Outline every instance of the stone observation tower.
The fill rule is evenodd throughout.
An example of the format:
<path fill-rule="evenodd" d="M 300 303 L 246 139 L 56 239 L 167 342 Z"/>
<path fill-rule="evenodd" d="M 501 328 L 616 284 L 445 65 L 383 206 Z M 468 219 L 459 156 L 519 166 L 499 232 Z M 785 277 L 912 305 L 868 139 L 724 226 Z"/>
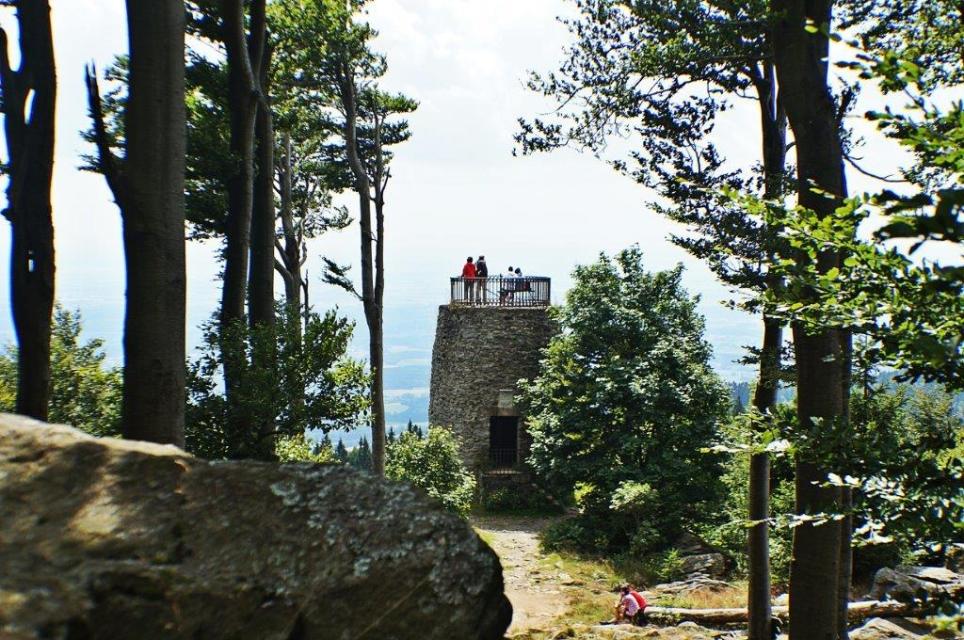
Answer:
<path fill-rule="evenodd" d="M 525 428 L 525 420 L 514 400 L 519 379 L 537 376 L 541 349 L 545 347 L 555 330 L 547 314 L 550 298 L 550 278 L 497 276 L 483 279 L 452 278 L 450 303 L 440 306 L 433 350 L 429 412 L 429 424 L 451 427 L 460 443 L 463 460 L 472 471 L 479 473 L 520 471 L 528 453 L 529 441 Z"/>

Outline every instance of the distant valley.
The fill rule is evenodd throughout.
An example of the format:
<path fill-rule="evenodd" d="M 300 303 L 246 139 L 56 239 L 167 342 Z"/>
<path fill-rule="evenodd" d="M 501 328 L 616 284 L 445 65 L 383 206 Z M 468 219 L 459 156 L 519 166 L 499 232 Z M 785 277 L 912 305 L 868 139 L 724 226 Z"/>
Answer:
<path fill-rule="evenodd" d="M 386 411 L 388 423 L 398 431 L 410 420 L 417 424 L 427 425 L 432 351 L 438 306 L 430 303 L 387 305 L 385 317 L 385 364 Z M 759 339 L 759 323 L 755 318 L 704 300 L 699 306 L 706 317 L 706 335 L 714 350 L 714 367 L 724 380 L 735 382 L 748 381 L 754 373 L 736 362 L 743 354 L 742 346 L 753 344 Z M 105 340 L 105 349 L 112 364 L 120 365 L 121 354 L 123 307 L 94 300 L 84 300 L 79 306 L 83 316 L 84 337 Z M 339 310 L 357 323 L 351 350 L 352 357 L 367 360 L 367 335 L 361 310 L 356 304 Z M 192 304 L 190 311 L 188 339 L 192 349 L 199 344 L 201 337 L 199 326 L 209 312 Z M 335 443 L 341 438 L 347 447 L 352 447 L 369 432 L 365 427 L 348 432 L 334 432 L 330 436 Z M 4 317 L 0 323 L 0 342 L 13 345 L 14 336 L 9 317 Z"/>

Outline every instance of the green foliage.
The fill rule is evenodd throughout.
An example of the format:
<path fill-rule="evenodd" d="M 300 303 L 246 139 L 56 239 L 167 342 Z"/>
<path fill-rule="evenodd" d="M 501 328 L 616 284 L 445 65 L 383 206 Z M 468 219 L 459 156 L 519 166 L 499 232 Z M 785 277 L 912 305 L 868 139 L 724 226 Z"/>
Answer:
<path fill-rule="evenodd" d="M 422 427 L 419 425 L 414 424 L 410 418 L 406 427 L 406 432 L 411 433 L 415 435 L 419 438 L 424 437 L 424 433 Z"/>
<path fill-rule="evenodd" d="M 900 386 L 891 390 L 876 388 L 870 395 L 854 395 L 851 404 L 854 458 L 849 465 L 853 476 L 840 481 L 855 486 L 855 522 L 858 526 L 856 541 L 866 543 L 895 542 L 901 553 L 920 553 L 942 555 L 946 544 L 959 539 L 964 531 L 964 417 L 951 395 L 939 389 L 912 388 Z"/>
<path fill-rule="evenodd" d="M 849 454 L 844 460 L 835 451 L 822 453 L 831 468 L 849 468 L 847 479 L 832 476 L 838 484 L 854 487 L 855 575 L 868 575 L 881 566 L 892 565 L 921 553 L 938 560 L 946 543 L 960 538 L 964 512 L 964 482 L 961 475 L 961 461 L 964 457 L 964 422 L 952 396 L 936 388 L 881 385 L 873 383 L 869 393 L 852 393 L 849 425 L 832 437 L 847 439 Z M 770 554 L 773 583 L 780 584 L 788 581 L 794 507 L 793 467 L 790 456 L 784 455 L 812 445 L 811 431 L 800 428 L 792 405 L 780 404 L 768 419 L 751 412 L 735 418 L 724 430 L 728 454 L 721 479 L 725 489 L 721 508 L 723 522 L 702 527 L 698 533 L 709 543 L 736 559 L 738 573 L 746 572 L 749 453 L 765 448 L 771 452 Z"/>
<path fill-rule="evenodd" d="M 606 158 L 618 170 L 660 193 L 652 208 L 686 226 L 687 234 L 671 236 L 672 241 L 708 264 L 722 281 L 742 288 L 761 289 L 765 284 L 769 246 L 777 240 L 761 219 L 712 195 L 721 186 L 750 190 L 763 187 L 764 176 L 757 166 L 734 170 L 711 139 L 719 115 L 728 110 L 734 96 L 757 98 L 770 126 L 763 138 L 782 135 L 787 125 L 781 111 L 774 109 L 776 89 L 767 34 L 767 3 L 759 0 L 738 3 L 703 1 L 669 2 L 618 0 L 572 0 L 575 17 L 560 18 L 573 39 L 556 71 L 530 74 L 528 88 L 553 100 L 558 107 L 532 121 L 521 120 L 516 140 L 524 155 L 572 145 Z M 774 164 L 765 179 L 778 188 L 784 181 L 784 154 L 763 158 Z M 612 149 L 625 149 L 627 144 L 609 145 L 610 139 L 629 140 L 628 156 L 611 157 Z M 725 258 L 718 245 L 730 248 Z"/>
<path fill-rule="evenodd" d="M 85 342 L 81 340 L 82 320 L 80 311 L 72 312 L 56 306 L 51 328 L 51 389 L 48 418 L 50 422 L 68 424 L 96 436 L 119 436 L 123 378 L 119 368 L 105 366 L 106 356 L 103 351 L 103 340 L 93 339 Z M 12 412 L 15 407 L 17 380 L 17 349 L 9 345 L 0 356 L 0 411 Z"/>
<path fill-rule="evenodd" d="M 342 439 L 339 439 L 337 445 L 334 450 L 334 457 L 338 462 L 347 464 L 349 460 L 349 453 L 347 448 L 346 448 Z"/>
<path fill-rule="evenodd" d="M 940 382 L 954 389 L 964 389 L 964 265 L 952 259 L 937 261 L 913 255 L 926 243 L 941 244 L 959 255 L 964 237 L 964 107 L 958 101 L 943 109 L 928 99 L 929 87 L 919 66 L 896 51 L 860 54 L 857 60 L 844 64 L 857 70 L 864 79 L 877 79 L 885 91 L 900 91 L 911 100 L 900 109 L 868 113 L 868 118 L 877 123 L 883 133 L 911 151 L 915 162 L 901 173 L 916 188 L 912 193 L 899 194 L 889 190 L 848 199 L 831 214 L 823 216 L 800 207 L 788 208 L 781 202 L 765 202 L 751 196 L 730 194 L 740 205 L 781 231 L 786 247 L 772 270 L 785 279 L 786 287 L 766 294 L 764 302 L 770 314 L 815 330 L 838 326 L 871 339 L 880 361 L 899 370 L 905 378 Z M 821 271 L 818 259 L 830 250 L 845 257 L 837 267 Z M 870 241 L 862 230 L 882 216 L 883 224 L 877 226 Z"/>
<path fill-rule="evenodd" d="M 371 472 L 373 460 L 371 448 L 367 437 L 363 436 L 356 447 L 349 451 L 345 457 L 345 462 L 354 468 L 361 470 Z"/>
<path fill-rule="evenodd" d="M 426 437 L 422 438 L 410 431 L 403 433 L 388 451 L 385 474 L 388 478 L 399 481 L 406 481 L 423 490 L 432 498 L 437 500 L 447 509 L 464 516 L 468 514 L 475 491 L 476 481 L 463 465 L 455 437 L 450 430 L 440 427 L 430 426 Z"/>
<path fill-rule="evenodd" d="M 796 422 L 795 408 L 789 403 L 778 404 L 770 415 L 765 417 L 753 411 L 734 417 L 723 429 L 724 438 L 729 444 L 721 478 L 724 487 L 723 498 L 719 506 L 722 521 L 698 528 L 698 534 L 710 545 L 720 549 L 736 561 L 736 573 L 743 575 L 747 570 L 747 536 L 748 530 L 750 453 L 766 450 L 770 453 L 771 476 L 770 507 L 771 528 L 769 537 L 771 578 L 774 584 L 788 584 L 793 530 L 788 525 L 788 516 L 794 512 L 793 462 L 784 454 L 789 444 L 784 438 Z"/>
<path fill-rule="evenodd" d="M 700 452 L 717 437 L 717 424 L 727 416 L 729 405 L 727 389 L 709 368 L 710 348 L 703 336 L 703 320 L 695 310 L 696 302 L 681 287 L 682 268 L 651 274 L 643 269 L 641 252 L 636 247 L 576 269 L 566 305 L 553 310 L 561 330 L 545 350 L 539 376 L 521 385 L 533 440 L 529 462 L 546 483 L 564 493 L 578 490 L 581 515 L 568 531 L 582 548 L 622 549 L 638 536 L 641 547 L 652 547 L 679 533 L 686 526 L 712 517 L 719 494 L 720 454 Z M 651 527 L 659 522 L 658 535 Z"/>
<path fill-rule="evenodd" d="M 294 462 L 333 463 L 337 462 L 334 452 L 330 446 L 330 442 L 326 445 L 312 447 L 302 433 L 301 435 L 283 436 L 276 439 L 275 444 L 275 454 L 278 461 L 283 463 Z"/>
<path fill-rule="evenodd" d="M 656 554 L 653 554 L 647 558 L 648 581 L 652 583 L 662 583 L 675 581 L 684 577 L 682 572 L 683 562 L 678 549 L 669 549 Z"/>
<path fill-rule="evenodd" d="M 275 326 L 252 329 L 240 323 L 233 326 L 229 336 L 219 335 L 217 322 L 207 325 L 200 357 L 188 365 L 187 450 L 205 458 L 235 458 L 256 456 L 271 439 L 281 436 L 297 436 L 309 429 L 324 430 L 352 428 L 363 420 L 368 404 L 367 394 L 368 378 L 362 364 L 346 356 L 353 328 L 353 324 L 330 311 L 323 316 L 311 312 L 300 332 L 296 324 L 303 321 L 296 313 L 290 311 L 283 314 Z M 245 433 L 228 433 L 228 413 L 229 409 L 220 386 L 220 373 L 222 365 L 220 343 L 222 339 L 247 359 L 253 351 L 273 354 L 268 366 L 246 366 L 239 389 L 238 408 L 255 428 Z"/>
<path fill-rule="evenodd" d="M 562 513 L 562 508 L 558 501 L 553 498 L 539 487 L 529 486 L 524 488 L 516 487 L 499 487 L 492 489 L 481 488 L 480 504 L 484 512 L 488 513 L 530 515 L 550 515 Z"/>

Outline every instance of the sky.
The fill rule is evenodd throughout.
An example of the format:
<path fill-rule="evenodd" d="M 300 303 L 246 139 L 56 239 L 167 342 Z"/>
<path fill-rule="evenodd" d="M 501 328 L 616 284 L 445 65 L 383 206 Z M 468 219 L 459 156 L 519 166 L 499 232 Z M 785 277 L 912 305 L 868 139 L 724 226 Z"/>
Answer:
<path fill-rule="evenodd" d="M 648 269 L 670 268 L 681 261 L 686 267 L 685 286 L 701 296 L 710 339 L 728 362 L 761 331 L 759 320 L 722 307 L 720 302 L 732 297 L 702 264 L 668 241 L 668 235 L 681 229 L 647 208 L 655 196 L 589 154 L 569 150 L 521 158 L 511 156 L 517 119 L 546 113 L 552 106 L 524 88 L 527 69 L 550 70 L 561 60 L 568 33 L 555 17 L 570 10 L 565 0 L 374 0 L 368 18 L 380 33 L 374 46 L 388 56 L 389 70 L 381 85 L 388 90 L 404 92 L 420 103 L 410 120 L 413 139 L 397 148 L 386 202 L 386 306 L 390 309 L 422 308 L 426 332 L 434 328 L 434 315 L 423 310 L 447 302 L 448 277 L 457 275 L 466 256 L 485 254 L 492 272 L 519 265 L 526 274 L 553 277 L 554 302 L 561 302 L 573 267 L 637 243 L 643 249 Z M 104 69 L 116 54 L 127 52 L 124 0 L 51 0 L 59 80 L 58 127 L 53 194 L 57 258 L 57 298 L 64 306 L 81 309 L 88 319 L 87 328 L 105 339 L 113 359 L 119 354 L 123 313 L 124 279 L 120 218 L 102 177 L 79 171 L 80 155 L 91 151 L 77 133 L 88 125 L 83 77 L 86 62 Z M 214 244 L 188 243 L 188 339 L 196 345 L 199 325 L 215 311 L 220 295 Z M 312 242 L 309 261 L 313 302 L 322 309 L 335 305 L 358 318 L 358 303 L 319 281 L 321 253 L 341 263 L 358 264 L 358 231 L 355 225 Z M 721 120 L 714 137 L 734 163 L 749 164 L 760 154 L 754 102 L 741 101 Z M 863 153 L 869 169 L 888 174 L 900 158 L 893 148 L 873 141 Z M 0 320 L 0 342 L 13 339 L 9 309 L 5 307 Z M 850 185 L 855 192 L 877 186 L 851 171 Z M 0 297 L 8 300 L 8 265 L 0 266 Z M 10 233 L 6 226 L 0 233 L 0 255 L 8 255 Z M 10 29 L 13 15 L 5 11 L 0 24 Z M 354 212 L 355 199 L 345 196 L 340 200 Z"/>

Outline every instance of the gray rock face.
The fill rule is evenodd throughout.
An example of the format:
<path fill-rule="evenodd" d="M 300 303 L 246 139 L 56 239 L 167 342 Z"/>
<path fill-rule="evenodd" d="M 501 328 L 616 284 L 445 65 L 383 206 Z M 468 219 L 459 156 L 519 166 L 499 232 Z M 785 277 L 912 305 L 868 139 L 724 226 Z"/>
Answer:
<path fill-rule="evenodd" d="M 849 632 L 850 640 L 918 640 L 928 635 L 928 629 L 899 618 L 895 619 L 873 618 L 860 627 Z"/>
<path fill-rule="evenodd" d="M 459 440 L 464 461 L 469 468 L 478 471 L 488 467 L 490 418 L 497 416 L 519 416 L 517 449 L 519 461 L 527 456 L 529 441 L 524 429 L 525 416 L 520 416 L 513 406 L 500 403 L 500 391 L 509 391 L 514 395 L 518 379 L 534 377 L 538 372 L 540 353 L 556 330 L 545 308 L 478 307 L 454 305 L 442 305 L 439 310 L 432 360 L 429 418 L 431 424 L 452 428 Z"/>
<path fill-rule="evenodd" d="M 501 638 L 511 618 L 498 559 L 464 521 L 444 512 L 407 486 L 383 482 L 341 466 L 283 465 L 249 462 L 212 463 L 193 458 L 174 447 L 90 437 L 75 430 L 4 415 L 0 419 L 0 633 L 3 638 L 140 639 L 180 638 L 328 639 Z"/>
<path fill-rule="evenodd" d="M 948 597 L 956 597 L 964 593 L 964 576 L 942 567 L 900 566 L 894 569 L 882 568 L 875 575 L 873 587 L 870 594 L 873 599 L 880 600 L 889 599 L 907 602 L 920 599 L 928 599 Z"/>
<path fill-rule="evenodd" d="M 683 532 L 672 546 L 679 551 L 680 555 L 696 555 L 714 552 L 717 550 L 708 545 L 706 542 L 696 535 L 689 532 Z"/>
<path fill-rule="evenodd" d="M 716 578 L 722 577 L 726 572 L 726 560 L 722 553 L 705 553 L 703 554 L 683 556 L 680 560 L 681 563 L 680 568 L 681 572 L 688 576 L 701 575 Z"/>

